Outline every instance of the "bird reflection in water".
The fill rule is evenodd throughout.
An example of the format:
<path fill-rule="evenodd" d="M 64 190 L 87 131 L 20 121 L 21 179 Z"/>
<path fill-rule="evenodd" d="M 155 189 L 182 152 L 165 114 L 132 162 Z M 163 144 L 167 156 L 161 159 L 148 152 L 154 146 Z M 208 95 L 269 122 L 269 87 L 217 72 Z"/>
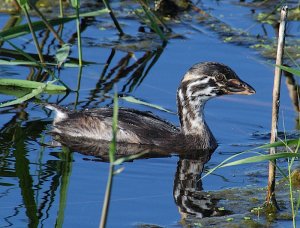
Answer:
<path fill-rule="evenodd" d="M 199 218 L 209 217 L 216 216 L 222 216 L 230 214 L 230 211 L 222 209 L 218 205 L 219 199 L 208 193 L 203 191 L 201 176 L 205 165 L 210 159 L 211 151 L 200 150 L 202 151 L 190 151 L 185 153 L 179 154 L 179 160 L 177 164 L 177 168 L 175 176 L 174 183 L 173 193 L 174 199 L 178 207 L 180 213 L 183 219 L 190 217 Z"/>
<path fill-rule="evenodd" d="M 122 143 L 117 143 L 116 158 L 132 155 L 143 154 L 136 159 L 171 157 L 170 156 L 178 154 L 179 158 L 175 175 L 174 182 L 173 194 L 175 202 L 179 209 L 182 219 L 191 218 L 200 218 L 216 216 L 222 216 L 230 213 L 230 211 L 224 209 L 220 210 L 218 206 L 219 199 L 203 191 L 201 177 L 205 164 L 209 161 L 213 150 L 184 150 L 181 148 L 165 148 L 146 145 Z M 107 151 L 109 150 L 109 141 L 89 140 L 83 141 L 70 137 L 53 134 L 54 138 L 61 143 L 68 146 L 71 151 L 75 151 L 85 155 L 91 155 L 100 159 L 100 161 L 106 162 L 109 160 Z"/>

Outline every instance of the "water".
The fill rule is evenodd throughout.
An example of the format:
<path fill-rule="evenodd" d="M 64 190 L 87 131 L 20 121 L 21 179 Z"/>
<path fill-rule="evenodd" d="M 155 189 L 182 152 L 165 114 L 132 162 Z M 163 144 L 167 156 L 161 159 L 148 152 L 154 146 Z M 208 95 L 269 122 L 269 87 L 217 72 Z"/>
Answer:
<path fill-rule="evenodd" d="M 203 61 L 214 61 L 221 62 L 233 68 L 240 77 L 255 88 L 257 93 L 252 96 L 231 96 L 214 99 L 207 104 L 205 113 L 208 124 L 220 145 L 204 168 L 212 168 L 233 154 L 265 143 L 269 140 L 258 135 L 270 132 L 271 98 L 273 82 L 273 67 L 260 54 L 244 45 L 237 45 L 224 42 L 217 33 L 193 20 L 191 26 L 183 25 L 172 25 L 173 32 L 184 35 L 186 39 L 171 39 L 160 55 L 153 46 L 153 42 L 149 51 L 135 51 L 132 59 L 124 49 L 112 51 L 109 47 L 103 47 L 103 43 L 110 44 L 112 40 L 117 40 L 116 32 L 111 26 L 109 18 L 97 18 L 83 31 L 84 60 L 96 63 L 83 67 L 79 93 L 53 95 L 44 94 L 39 98 L 50 103 L 60 101 L 61 105 L 74 108 L 74 103 L 78 101 L 77 109 L 111 105 L 111 98 L 105 99 L 104 93 L 113 93 L 113 80 L 117 81 L 116 85 L 119 93 L 123 93 L 176 112 L 176 89 L 182 77 L 188 68 L 195 63 Z M 61 224 L 65 227 L 97 227 L 99 224 L 108 171 L 108 163 L 99 161 L 93 157 L 76 153 L 71 154 L 59 147 L 44 146 L 53 140 L 49 134 L 53 115 L 33 100 L 22 105 L 1 109 L 0 127 L 1 148 L 0 193 L 0 227 L 10 226 L 17 227 L 31 226 L 50 227 Z M 107 227 L 129 227 L 141 224 L 156 224 L 162 226 L 179 226 L 183 215 L 179 199 L 174 190 L 176 186 L 180 189 L 185 187 L 180 181 L 176 183 L 176 176 L 182 172 L 178 168 L 186 161 L 175 155 L 161 158 L 140 159 L 122 164 L 124 171 L 120 174 L 115 176 Z M 202 187 L 205 191 L 220 190 L 233 187 L 261 187 L 266 185 L 267 163 L 260 163 L 220 169 L 202 181 Z M 228 1 L 220 1 L 220 5 L 213 1 L 203 1 L 203 5 L 211 10 L 212 15 L 222 15 L 221 20 L 234 27 L 245 28 L 255 22 L 249 15 L 251 9 L 236 5 Z M 128 60 L 131 65 L 146 55 L 160 56 L 158 60 L 139 86 L 135 86 L 136 74 L 119 74 L 118 63 Z M 288 132 L 294 130 L 297 115 L 292 106 L 287 89 L 283 83 L 281 103 L 280 129 Z M 36 72 L 32 72 L 30 67 L 1 66 L 0 77 L 22 78 L 39 76 Z M 179 123 L 176 115 L 160 111 L 149 107 L 133 104 L 120 99 L 120 106 L 148 110 L 177 125 Z M 78 68 L 64 68 L 60 76 L 69 87 L 75 90 L 78 86 Z M 129 18 L 120 19 L 126 32 L 132 35 L 137 34 L 138 23 Z M 27 42 L 31 36 L 14 39 L 15 44 L 23 45 L 26 51 L 35 52 L 32 43 Z M 74 23 L 70 23 L 65 26 L 66 40 L 70 38 L 68 34 L 74 33 Z M 202 162 L 196 163 L 195 174 L 201 173 Z M 12 99 L 12 96 L 2 95 L 0 102 Z M 105 65 L 110 55 L 113 59 L 105 72 Z M 78 55 L 75 45 L 72 49 L 72 58 Z M 50 51 L 55 48 L 48 39 L 47 43 Z M 1 27 L 8 18 L 2 14 Z M 259 30 L 257 25 L 253 29 L 254 36 Z M 185 170 L 182 174 L 186 175 L 192 170 Z M 253 178 L 253 173 L 261 173 L 257 177 Z M 107 25 L 106 31 L 98 30 Z M 200 31 L 194 30 L 192 26 L 198 27 Z M 9 48 L 8 44 L 4 44 L 3 48 Z M 98 79 L 104 74 L 103 81 Z"/>

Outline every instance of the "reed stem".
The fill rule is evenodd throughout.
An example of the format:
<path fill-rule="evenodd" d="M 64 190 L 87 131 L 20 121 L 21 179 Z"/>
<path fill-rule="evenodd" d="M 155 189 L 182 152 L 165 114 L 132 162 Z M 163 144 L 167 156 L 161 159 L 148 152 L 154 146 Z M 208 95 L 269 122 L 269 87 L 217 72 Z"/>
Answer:
<path fill-rule="evenodd" d="M 62 39 L 54 29 L 52 26 L 47 20 L 37 7 L 29 1 L 28 2 L 28 3 L 32 9 L 34 9 L 43 22 L 46 26 L 52 33 L 57 40 L 59 41 L 60 45 L 66 44 L 65 43 Z"/>
<path fill-rule="evenodd" d="M 105 228 L 106 226 L 107 219 L 109 208 L 111 194 L 114 171 L 114 164 L 111 162 L 109 166 L 109 172 L 106 189 L 103 206 L 102 210 L 101 219 L 100 223 L 99 228 Z"/>
<path fill-rule="evenodd" d="M 60 17 L 63 17 L 64 15 L 64 11 L 63 4 L 62 0 L 59 0 L 60 12 Z"/>
<path fill-rule="evenodd" d="M 28 22 L 28 26 L 31 32 L 33 39 L 35 45 L 37 50 L 40 61 L 44 66 L 45 60 L 44 62 L 44 58 L 41 51 L 37 38 L 35 34 L 29 14 L 25 6 L 23 7 L 22 8 L 25 14 L 25 16 Z"/>
<path fill-rule="evenodd" d="M 110 6 L 109 2 L 107 0 L 103 0 L 103 2 L 105 6 L 109 11 L 109 13 L 118 31 L 120 36 L 122 36 L 126 33 L 124 33 L 113 12 L 111 7 Z"/>
<path fill-rule="evenodd" d="M 280 83 L 282 70 L 277 66 L 282 65 L 285 41 L 285 31 L 288 8 L 287 6 L 283 6 L 281 10 L 280 24 L 279 28 L 278 41 L 276 61 L 274 80 L 273 92 L 272 113 L 271 134 L 270 143 L 274 143 L 277 139 L 278 119 L 279 108 L 280 100 Z M 275 188 L 276 166 L 276 160 L 274 160 L 269 162 L 269 169 L 268 184 L 266 202 L 267 206 L 272 204 L 278 208 L 275 196 Z M 270 155 L 275 154 L 277 149 L 273 146 L 270 150 Z"/>
<path fill-rule="evenodd" d="M 78 48 L 79 65 L 81 68 L 82 64 L 82 45 L 81 38 L 80 21 L 80 16 L 79 12 L 80 0 L 77 0 L 76 5 L 76 22 L 77 32 Z"/>
<path fill-rule="evenodd" d="M 112 140 L 110 144 L 109 151 L 109 161 L 110 161 L 108 178 L 107 183 L 105 195 L 102 209 L 101 220 L 99 226 L 99 228 L 105 228 L 106 226 L 107 219 L 109 208 L 113 179 L 115 167 L 115 163 L 116 141 L 117 128 L 118 114 L 118 97 L 117 92 L 115 92 L 114 97 L 113 117 L 112 124 L 112 136 L 113 134 Z"/>

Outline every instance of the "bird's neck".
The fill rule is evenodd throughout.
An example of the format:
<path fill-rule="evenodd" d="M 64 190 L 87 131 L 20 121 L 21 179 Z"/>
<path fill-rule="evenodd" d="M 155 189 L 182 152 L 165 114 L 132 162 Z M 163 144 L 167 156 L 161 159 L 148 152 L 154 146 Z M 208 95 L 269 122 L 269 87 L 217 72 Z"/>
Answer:
<path fill-rule="evenodd" d="M 201 142 L 205 144 L 204 147 L 212 148 L 216 146 L 216 141 L 213 135 L 205 121 L 204 116 L 204 108 L 206 101 L 211 97 L 205 96 L 189 96 L 188 91 L 183 88 L 179 88 L 177 92 L 177 97 L 178 113 L 181 126 L 181 130 L 184 135 L 188 136 L 192 136 L 192 137 L 201 139 Z"/>

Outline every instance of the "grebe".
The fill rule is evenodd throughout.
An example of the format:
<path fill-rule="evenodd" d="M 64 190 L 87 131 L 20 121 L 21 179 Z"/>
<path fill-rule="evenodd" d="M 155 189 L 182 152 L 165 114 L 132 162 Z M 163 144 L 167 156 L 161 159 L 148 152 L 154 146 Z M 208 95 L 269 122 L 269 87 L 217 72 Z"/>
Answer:
<path fill-rule="evenodd" d="M 190 149 L 197 149 L 214 150 L 217 146 L 217 142 L 206 123 L 204 119 L 203 110 L 206 102 L 213 97 L 229 94 L 243 94 L 247 95 L 254 94 L 255 90 L 249 85 L 241 80 L 233 70 L 227 66 L 216 62 L 204 62 L 196 64 L 190 68 L 184 76 L 177 91 L 177 100 L 178 112 L 181 128 L 176 127 L 149 112 L 144 112 L 131 109 L 119 108 L 118 120 L 117 143 L 125 143 L 147 145 L 152 145 L 158 147 L 162 147 L 175 145 L 186 145 Z M 52 132 L 61 136 L 76 138 L 84 143 L 84 139 L 88 139 L 104 141 L 110 141 L 112 138 L 112 108 L 102 108 L 79 111 L 69 111 L 57 105 L 47 103 L 46 107 L 57 112 L 53 122 L 53 128 Z"/>

